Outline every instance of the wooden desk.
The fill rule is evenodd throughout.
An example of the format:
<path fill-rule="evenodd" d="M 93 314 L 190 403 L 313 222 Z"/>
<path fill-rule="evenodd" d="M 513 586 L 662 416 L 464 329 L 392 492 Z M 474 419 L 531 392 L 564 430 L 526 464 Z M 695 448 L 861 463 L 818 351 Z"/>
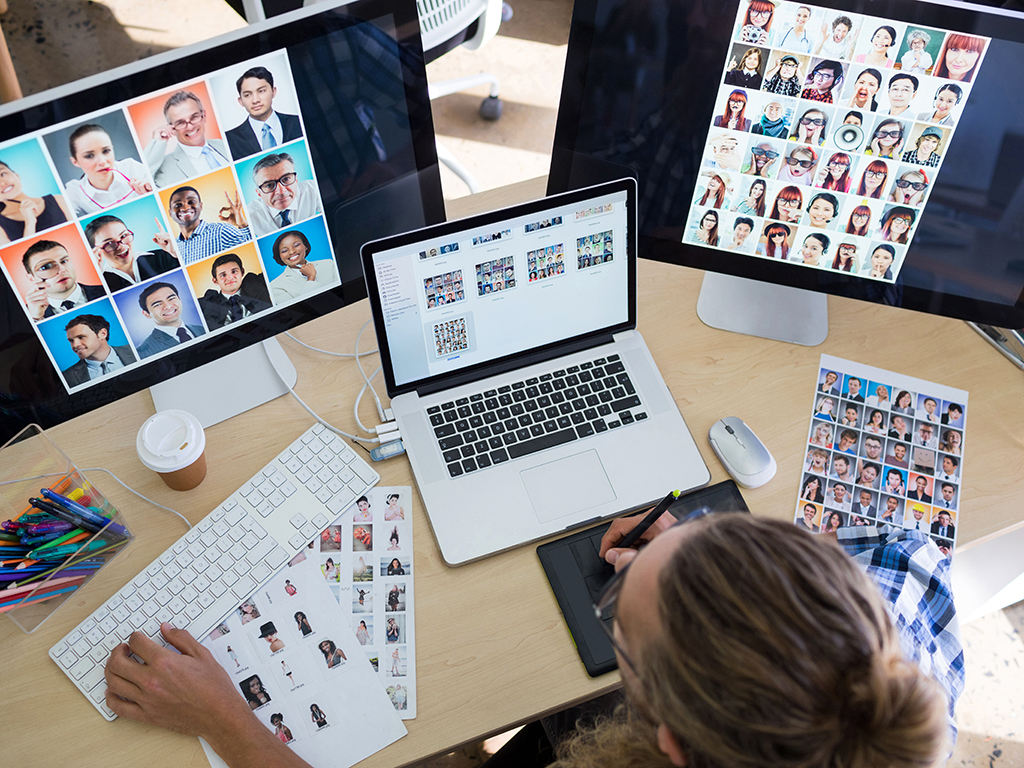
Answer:
<path fill-rule="evenodd" d="M 716 331 L 702 325 L 694 313 L 701 272 L 644 261 L 639 268 L 640 328 L 717 482 L 728 477 L 705 441 L 706 430 L 722 415 L 740 415 L 770 446 L 780 467 L 774 482 L 743 494 L 755 513 L 790 519 L 793 513 L 808 425 L 809 395 L 822 351 L 969 390 L 972 394 L 960 539 L 962 547 L 1008 527 L 1021 519 L 1019 492 L 1024 485 L 1024 409 L 1024 377 L 962 322 L 830 297 L 830 337 L 818 348 L 807 348 Z M 454 570 L 444 566 L 415 491 L 419 718 L 407 723 L 410 735 L 364 762 L 368 766 L 397 766 L 414 762 L 593 696 L 618 684 L 616 674 L 590 680 L 580 664 L 532 545 Z M 199 741 L 127 721 L 104 722 L 46 655 L 48 648 L 185 532 L 177 519 L 134 498 L 100 473 L 93 480 L 124 511 L 137 536 L 135 542 L 86 589 L 33 635 L 25 635 L 10 622 L 0 620 L 0 639 L 7 661 L 0 705 L 6 765 L 206 766 Z M 197 490 L 176 494 L 136 461 L 134 442 L 139 425 L 154 411 L 148 393 L 142 393 L 50 432 L 53 439 L 82 467 L 107 466 L 138 490 L 198 521 L 312 423 L 292 399 L 284 397 L 208 430 L 209 477 Z M 281 339 L 299 372 L 298 392 L 315 409 L 342 429 L 355 430 L 350 407 L 361 382 L 350 361 L 338 362 Z M 366 301 L 297 329 L 299 339 L 334 350 L 351 352 L 359 327 L 370 317 Z M 457 215 L 544 193 L 541 179 L 460 201 Z M 408 462 L 402 457 L 378 467 L 385 485 L 413 484 Z M 373 417 L 367 401 L 363 421 Z"/>

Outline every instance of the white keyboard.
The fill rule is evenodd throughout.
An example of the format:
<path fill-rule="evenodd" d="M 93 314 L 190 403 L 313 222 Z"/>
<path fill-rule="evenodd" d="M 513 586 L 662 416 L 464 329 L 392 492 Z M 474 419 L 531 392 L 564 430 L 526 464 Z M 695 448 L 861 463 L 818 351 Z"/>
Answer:
<path fill-rule="evenodd" d="M 339 437 L 317 423 L 306 432 L 162 554 L 155 561 L 49 650 L 49 655 L 108 721 L 116 718 L 105 702 L 104 666 L 112 648 L 127 639 L 133 631 L 141 631 L 164 646 L 159 623 L 170 621 L 201 639 L 269 579 L 352 502 L 379 481 L 379 475 Z M 243 548 L 246 552 L 244 560 L 237 555 Z"/>

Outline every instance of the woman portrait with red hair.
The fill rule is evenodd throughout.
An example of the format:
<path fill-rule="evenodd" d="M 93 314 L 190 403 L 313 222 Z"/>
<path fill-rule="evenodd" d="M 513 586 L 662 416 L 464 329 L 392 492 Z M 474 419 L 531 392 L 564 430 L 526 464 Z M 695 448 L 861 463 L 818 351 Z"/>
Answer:
<path fill-rule="evenodd" d="M 937 57 L 937 62 L 933 72 L 935 76 L 961 82 L 970 82 L 977 68 L 978 62 L 985 48 L 985 39 L 956 33 L 950 33 L 945 39 Z"/>
<path fill-rule="evenodd" d="M 768 45 L 771 27 L 776 5 L 771 0 L 750 0 L 739 34 L 740 42 L 759 45 Z"/>

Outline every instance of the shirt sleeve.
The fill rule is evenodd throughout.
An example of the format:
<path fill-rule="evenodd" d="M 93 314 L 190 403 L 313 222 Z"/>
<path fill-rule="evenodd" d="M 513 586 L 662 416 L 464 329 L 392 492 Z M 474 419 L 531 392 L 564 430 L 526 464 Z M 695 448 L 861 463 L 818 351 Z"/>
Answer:
<path fill-rule="evenodd" d="M 962 640 L 951 588 L 950 561 L 923 531 L 897 529 L 884 524 L 880 529 L 861 527 L 840 528 L 838 542 L 876 584 L 885 599 L 898 632 L 905 657 L 915 662 L 942 685 L 948 699 L 949 724 L 955 742 L 956 727 L 953 721 L 956 702 L 964 687 L 964 660 Z"/>

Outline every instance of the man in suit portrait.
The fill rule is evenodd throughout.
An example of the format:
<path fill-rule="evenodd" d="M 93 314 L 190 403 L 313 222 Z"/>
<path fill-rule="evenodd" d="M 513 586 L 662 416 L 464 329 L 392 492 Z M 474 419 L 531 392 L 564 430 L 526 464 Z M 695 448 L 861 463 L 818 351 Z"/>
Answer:
<path fill-rule="evenodd" d="M 103 316 L 89 314 L 82 314 L 72 319 L 66 326 L 67 339 L 79 360 L 62 372 L 69 386 L 74 387 L 122 368 L 137 361 L 129 345 L 111 346 L 109 342 L 110 324 Z"/>
<path fill-rule="evenodd" d="M 935 505 L 947 509 L 955 509 L 957 505 L 956 498 L 956 485 L 945 481 L 941 486 L 941 497 L 936 500 Z"/>
<path fill-rule="evenodd" d="M 930 504 L 932 501 L 932 497 L 926 491 L 928 482 L 926 477 L 918 476 L 915 480 L 916 488 L 908 492 L 907 497 L 912 500 L 919 501 Z"/>
<path fill-rule="evenodd" d="M 110 292 L 118 291 L 174 269 L 181 265 L 173 254 L 174 249 L 172 236 L 166 232 L 160 231 L 163 227 L 157 219 L 158 230 L 153 239 L 158 248 L 136 254 L 134 247 L 134 234 L 121 219 L 111 215 L 103 215 L 91 221 L 85 228 L 86 239 L 91 247 L 103 278 Z"/>
<path fill-rule="evenodd" d="M 155 184 L 159 187 L 165 187 L 228 165 L 230 161 L 227 148 L 221 139 L 206 139 L 206 123 L 207 111 L 197 95 L 188 91 L 178 91 L 170 96 L 164 106 L 163 112 L 167 125 L 154 131 L 153 136 L 144 152 L 147 163 L 152 171 Z M 176 147 L 168 153 L 167 149 L 172 138 L 176 140 Z"/>
<path fill-rule="evenodd" d="M 862 381 L 856 377 L 849 377 L 847 384 L 848 392 L 846 396 L 849 400 L 860 403 L 864 402 L 864 396 L 860 394 L 862 386 Z"/>
<path fill-rule="evenodd" d="M 203 296 L 199 298 L 199 304 L 208 325 L 211 329 L 225 326 L 271 307 L 267 286 L 260 273 L 246 273 L 240 257 L 232 253 L 226 253 L 215 259 L 211 268 L 211 278 L 219 290 L 208 289 Z"/>
<path fill-rule="evenodd" d="M 237 80 L 238 102 L 248 113 L 248 119 L 225 133 L 231 153 L 235 160 L 263 151 L 269 150 L 283 143 L 299 138 L 303 135 L 299 117 L 274 111 L 272 104 L 277 92 L 272 73 L 264 67 L 258 66 L 245 71 Z"/>
<path fill-rule="evenodd" d="M 955 527 L 952 523 L 952 519 L 949 512 L 944 510 L 939 512 L 936 521 L 931 524 L 931 533 L 950 539 L 953 539 L 955 535 Z"/>
<path fill-rule="evenodd" d="M 840 394 L 838 388 L 834 386 L 839 376 L 834 372 L 828 371 L 823 382 L 818 386 L 818 391 L 827 394 L 837 395 Z"/>
<path fill-rule="evenodd" d="M 813 522 L 817 512 L 816 506 L 810 504 L 806 504 L 803 509 L 803 518 L 797 520 L 795 524 L 800 527 L 813 533 L 820 533 L 820 527 Z"/>
<path fill-rule="evenodd" d="M 293 159 L 288 153 L 272 153 L 260 159 L 254 166 L 252 175 L 258 198 L 250 207 L 252 228 L 257 236 L 269 234 L 289 225 L 321 213 L 319 190 L 313 180 L 299 180 Z"/>
<path fill-rule="evenodd" d="M 71 310 L 90 301 L 106 296 L 103 286 L 83 284 L 77 281 L 76 272 L 72 259 L 66 248 L 58 242 L 50 240 L 40 240 L 30 246 L 23 256 L 23 266 L 34 287 L 26 294 L 26 304 L 30 317 L 36 322 Z"/>
<path fill-rule="evenodd" d="M 186 342 L 206 333 L 201 326 L 185 324 L 181 318 L 182 308 L 177 287 L 169 282 L 155 282 L 144 289 L 139 296 L 139 303 L 144 316 L 154 322 L 155 326 L 150 334 L 137 348 L 140 356 L 144 358 Z"/>
<path fill-rule="evenodd" d="M 866 490 L 861 490 L 859 494 L 859 504 L 854 508 L 853 513 L 863 517 L 874 517 L 876 512 L 876 508 L 872 503 L 872 494 Z"/>

